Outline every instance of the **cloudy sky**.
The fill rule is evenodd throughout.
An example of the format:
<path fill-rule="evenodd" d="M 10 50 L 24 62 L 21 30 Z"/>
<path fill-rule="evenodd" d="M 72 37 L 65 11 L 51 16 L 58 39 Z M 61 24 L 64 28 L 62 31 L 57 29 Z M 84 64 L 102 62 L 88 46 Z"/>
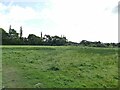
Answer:
<path fill-rule="evenodd" d="M 23 36 L 27 37 L 29 33 L 30 34 L 35 34 L 39 36 L 42 30 L 43 34 L 55 35 L 61 36 L 62 35 L 66 36 L 69 41 L 79 42 L 82 40 L 96 41 L 107 42 L 118 42 L 118 14 L 117 10 L 118 0 L 35 0 L 0 0 L 0 27 L 4 28 L 7 32 L 10 24 L 18 33 L 21 25 L 23 28 Z"/>

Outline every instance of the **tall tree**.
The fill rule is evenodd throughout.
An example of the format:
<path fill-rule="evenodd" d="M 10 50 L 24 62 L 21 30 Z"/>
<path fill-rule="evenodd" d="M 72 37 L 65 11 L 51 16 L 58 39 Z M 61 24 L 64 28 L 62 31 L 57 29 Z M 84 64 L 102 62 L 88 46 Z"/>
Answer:
<path fill-rule="evenodd" d="M 41 40 L 43 38 L 42 35 L 42 31 L 41 34 Z"/>
<path fill-rule="evenodd" d="M 20 28 L 20 38 L 22 38 L 23 30 L 22 29 L 22 25 Z"/>
<path fill-rule="evenodd" d="M 9 27 L 9 33 L 11 33 L 11 24 Z"/>

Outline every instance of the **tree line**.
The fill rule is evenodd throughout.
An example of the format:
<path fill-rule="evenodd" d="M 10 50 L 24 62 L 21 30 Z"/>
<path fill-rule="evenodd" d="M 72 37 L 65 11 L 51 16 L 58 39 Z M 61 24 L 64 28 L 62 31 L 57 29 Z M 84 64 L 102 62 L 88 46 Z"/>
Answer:
<path fill-rule="evenodd" d="M 9 30 L 8 34 L 3 28 L 0 28 L 0 35 L 2 35 L 2 45 L 41 45 L 56 46 L 65 46 L 69 45 L 76 46 L 82 46 L 97 47 L 119 47 L 120 45 L 120 43 L 103 43 L 99 41 L 91 42 L 93 41 L 82 40 L 80 43 L 69 41 L 68 40 L 65 36 L 59 36 L 55 35 L 55 36 L 46 35 L 46 34 L 43 36 L 41 31 L 41 36 L 37 36 L 33 34 L 29 34 L 28 37 L 23 37 L 23 32 L 22 27 L 20 27 L 20 31 L 18 34 L 16 30 L 11 28 L 11 26 L 10 24 Z"/>
<path fill-rule="evenodd" d="M 2 45 L 43 45 L 58 46 L 65 45 L 67 41 L 66 37 L 64 36 L 58 37 L 60 36 L 54 35 L 56 36 L 45 35 L 43 36 L 41 31 L 41 36 L 37 36 L 33 34 L 29 34 L 27 38 L 22 36 L 23 35 L 23 31 L 21 26 L 20 28 L 20 32 L 18 34 L 16 30 L 11 28 L 11 26 L 10 24 L 9 30 L 8 34 L 3 28 L 0 28 L 0 32 L 2 36 Z"/>

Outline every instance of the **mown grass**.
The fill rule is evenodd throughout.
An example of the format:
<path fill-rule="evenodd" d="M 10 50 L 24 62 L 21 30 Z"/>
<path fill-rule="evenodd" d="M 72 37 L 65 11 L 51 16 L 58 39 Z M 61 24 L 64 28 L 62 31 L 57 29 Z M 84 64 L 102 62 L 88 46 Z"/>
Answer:
<path fill-rule="evenodd" d="M 17 88 L 101 88 L 105 87 L 107 88 L 114 87 L 118 87 L 118 52 L 117 48 L 95 48 L 81 47 L 77 47 L 71 46 L 73 47 L 67 46 L 3 46 L 2 49 L 3 79 L 3 85 L 4 87 Z"/>

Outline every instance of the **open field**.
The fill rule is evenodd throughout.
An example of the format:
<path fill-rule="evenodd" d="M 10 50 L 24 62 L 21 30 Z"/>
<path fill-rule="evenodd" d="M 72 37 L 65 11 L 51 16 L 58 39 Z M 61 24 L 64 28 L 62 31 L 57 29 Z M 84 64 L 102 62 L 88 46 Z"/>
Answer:
<path fill-rule="evenodd" d="M 118 52 L 117 48 L 92 48 L 84 47 L 64 46 L 3 46 L 2 49 L 2 54 L 3 82 L 3 86 L 5 87 L 20 88 L 18 87 L 25 88 L 74 88 L 94 88 L 113 87 L 117 87 L 118 85 Z"/>

